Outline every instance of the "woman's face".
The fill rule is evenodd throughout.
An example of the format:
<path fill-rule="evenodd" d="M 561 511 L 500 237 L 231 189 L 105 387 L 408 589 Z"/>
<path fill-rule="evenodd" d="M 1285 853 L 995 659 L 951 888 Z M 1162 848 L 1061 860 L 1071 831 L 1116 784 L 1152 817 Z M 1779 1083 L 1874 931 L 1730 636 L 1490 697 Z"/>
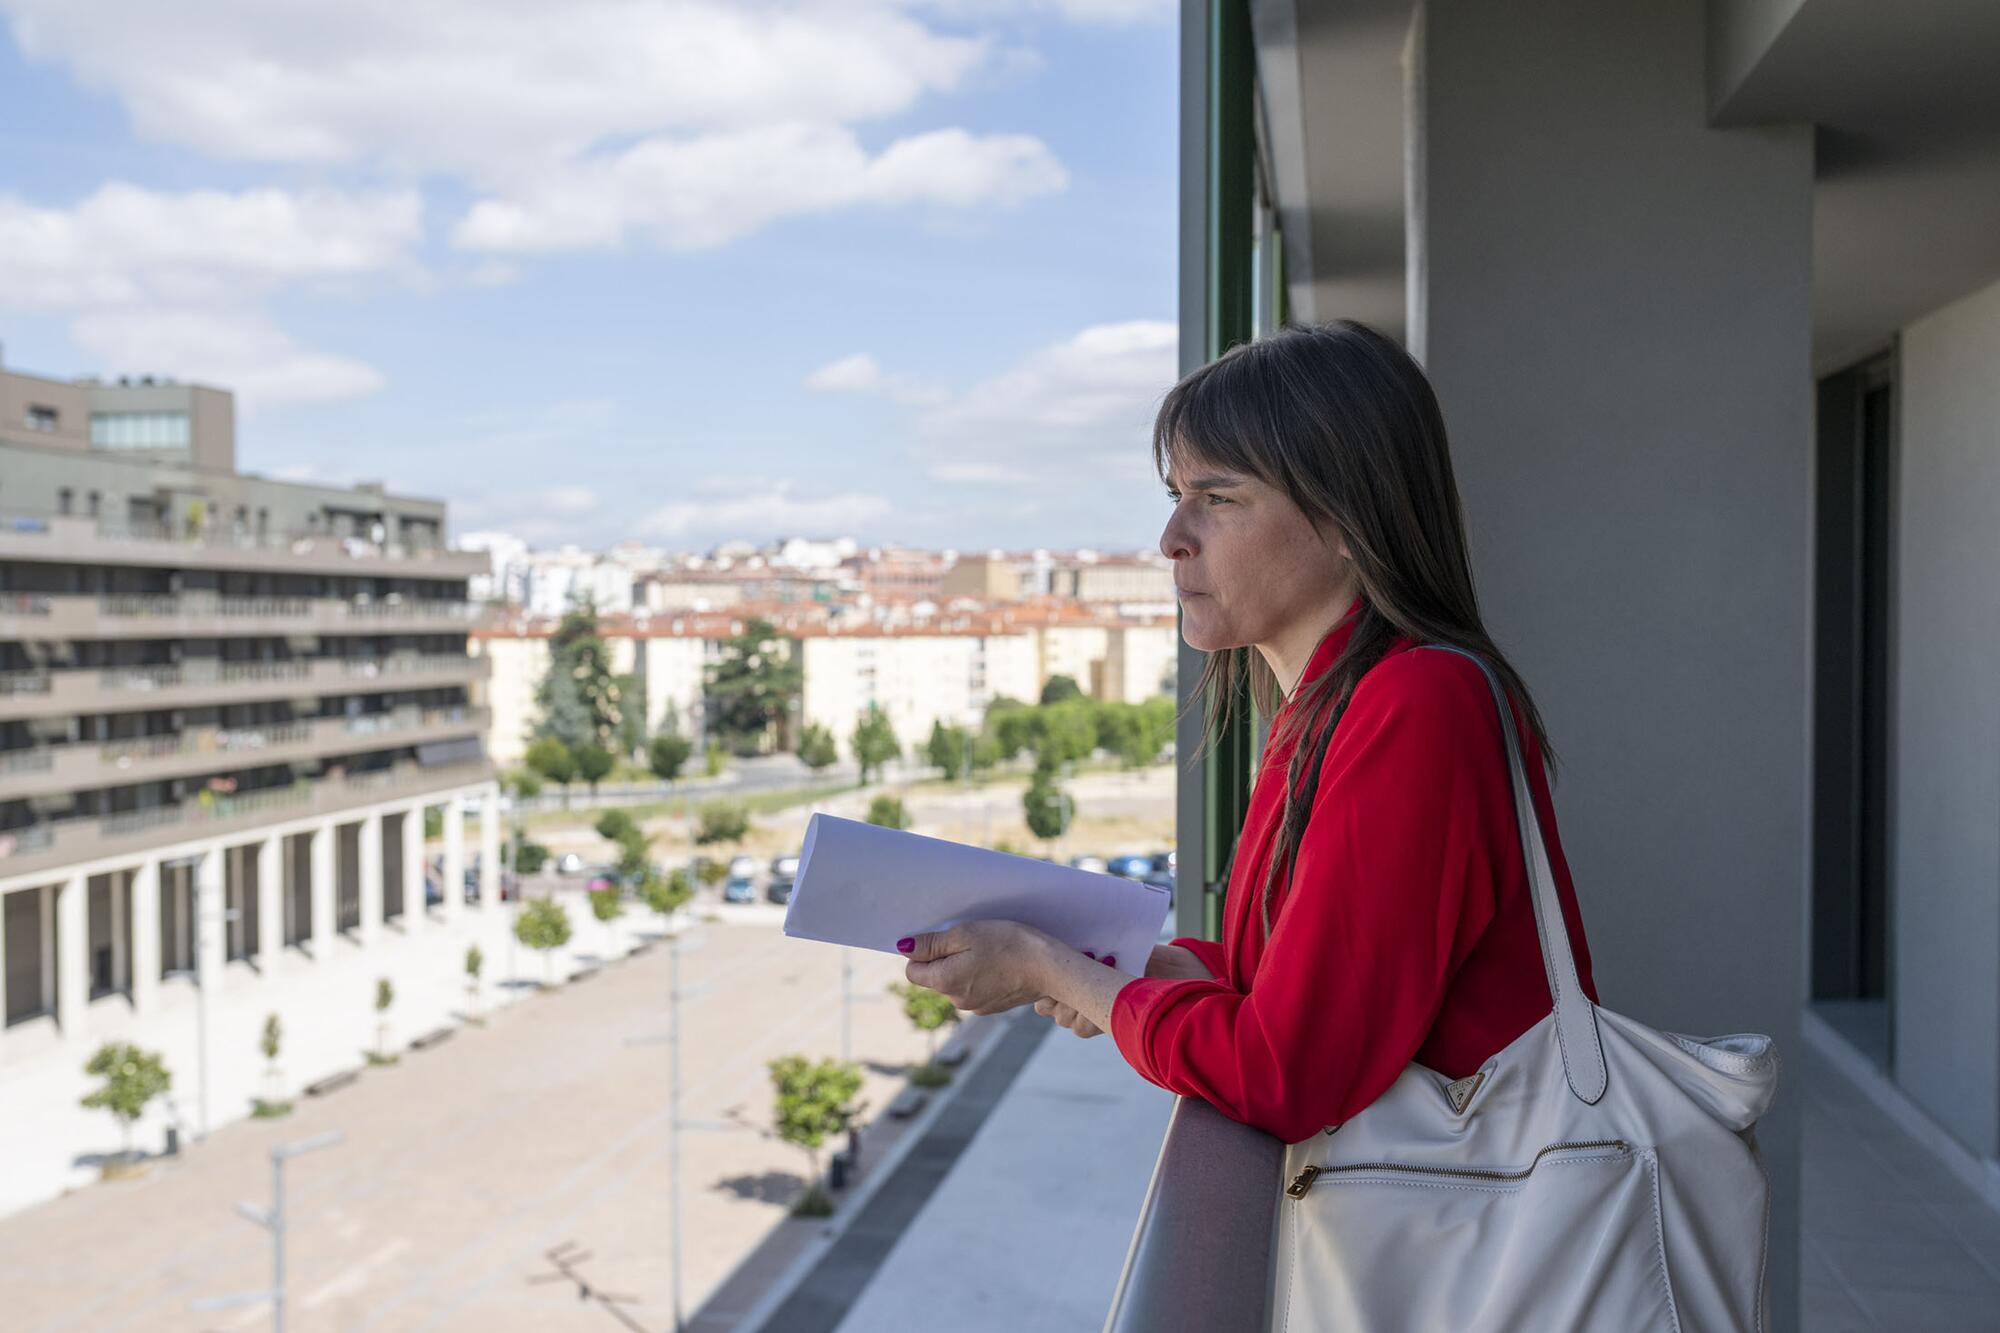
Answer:
<path fill-rule="evenodd" d="M 1344 542 L 1325 540 L 1290 497 L 1259 479 L 1182 458 L 1170 470 L 1166 485 L 1174 506 L 1159 547 L 1172 562 L 1183 613 L 1182 634 L 1190 646 L 1202 651 L 1281 642 L 1290 627 L 1323 619 L 1341 587 L 1348 554 Z"/>

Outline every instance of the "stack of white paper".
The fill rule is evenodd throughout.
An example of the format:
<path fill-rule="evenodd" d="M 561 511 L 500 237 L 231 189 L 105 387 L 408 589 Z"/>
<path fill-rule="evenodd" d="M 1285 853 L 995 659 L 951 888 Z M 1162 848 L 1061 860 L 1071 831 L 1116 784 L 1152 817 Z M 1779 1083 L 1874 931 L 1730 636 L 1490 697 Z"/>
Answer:
<path fill-rule="evenodd" d="M 1169 893 L 1162 887 L 816 813 L 809 823 L 784 927 L 786 935 L 894 953 L 897 939 L 974 920 L 1003 919 L 1030 925 L 1080 950 L 1115 957 L 1118 970 L 1142 976 L 1169 905 Z"/>

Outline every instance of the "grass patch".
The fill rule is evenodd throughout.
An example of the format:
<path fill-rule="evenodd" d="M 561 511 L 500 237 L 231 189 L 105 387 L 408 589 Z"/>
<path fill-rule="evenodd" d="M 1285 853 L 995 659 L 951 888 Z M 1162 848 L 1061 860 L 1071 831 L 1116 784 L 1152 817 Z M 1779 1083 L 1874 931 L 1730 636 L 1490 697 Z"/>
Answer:
<path fill-rule="evenodd" d="M 260 1098 L 253 1098 L 251 1117 L 258 1119 L 276 1119 L 290 1114 L 293 1109 L 293 1103 L 289 1101 L 270 1101 Z"/>
<path fill-rule="evenodd" d="M 367 1063 L 371 1066 L 379 1067 L 394 1066 L 399 1062 L 399 1057 L 395 1054 L 384 1054 L 372 1051 L 364 1052 Z"/>
<path fill-rule="evenodd" d="M 795 1217 L 812 1218 L 824 1218 L 832 1215 L 834 1211 L 833 1200 L 817 1185 L 813 1185 L 806 1192 L 791 1208 L 791 1215 Z"/>
<path fill-rule="evenodd" d="M 714 801 L 723 801 L 740 805 L 753 814 L 766 814 L 814 803 L 856 790 L 852 784 L 842 782 L 757 792 L 744 795 L 710 792 L 662 801 L 648 802 L 617 807 L 639 821 L 666 818 L 686 818 L 691 807 Z M 602 810 L 558 810 L 531 813 L 521 818 L 519 823 L 531 832 L 554 828 L 589 828 Z"/>
<path fill-rule="evenodd" d="M 951 1082 L 952 1074 L 950 1070 L 932 1063 L 927 1063 L 913 1068 L 909 1075 L 909 1081 L 912 1086 L 923 1088 L 934 1088 L 941 1087 Z"/>

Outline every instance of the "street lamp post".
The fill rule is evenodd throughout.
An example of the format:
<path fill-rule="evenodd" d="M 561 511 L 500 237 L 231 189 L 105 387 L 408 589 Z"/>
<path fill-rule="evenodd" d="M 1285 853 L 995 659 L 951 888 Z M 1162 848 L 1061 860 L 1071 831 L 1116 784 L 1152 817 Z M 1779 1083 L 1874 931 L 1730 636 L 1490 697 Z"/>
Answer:
<path fill-rule="evenodd" d="M 226 1308 L 269 1300 L 272 1308 L 272 1327 L 275 1333 L 283 1333 L 285 1325 L 285 1246 L 284 1163 L 291 1158 L 334 1145 L 342 1141 L 343 1135 L 337 1130 L 308 1139 L 272 1147 L 270 1151 L 272 1170 L 272 1202 L 268 1208 L 246 1202 L 237 1202 L 236 1211 L 248 1220 L 266 1229 L 272 1237 L 272 1280 L 269 1289 L 237 1293 L 195 1301 L 191 1308 L 197 1312 Z"/>

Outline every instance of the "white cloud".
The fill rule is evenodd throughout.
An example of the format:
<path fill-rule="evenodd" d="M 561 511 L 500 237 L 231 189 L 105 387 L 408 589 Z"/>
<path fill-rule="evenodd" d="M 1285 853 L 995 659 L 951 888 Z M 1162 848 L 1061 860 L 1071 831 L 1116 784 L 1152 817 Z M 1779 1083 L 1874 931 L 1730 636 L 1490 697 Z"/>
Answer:
<path fill-rule="evenodd" d="M 885 396 L 905 405 L 923 405 L 942 401 L 947 395 L 945 390 L 912 377 L 886 375 L 868 353 L 857 353 L 823 366 L 806 377 L 804 386 L 815 391 Z"/>
<path fill-rule="evenodd" d="M 591 512 L 598 508 L 601 499 L 590 488 L 577 485 L 555 487 L 542 497 L 542 503 L 550 510 L 559 514 L 574 516 Z"/>
<path fill-rule="evenodd" d="M 828 535 L 851 532 L 892 512 L 893 506 L 882 496 L 853 492 L 801 496 L 795 493 L 797 484 L 784 480 L 764 482 L 757 486 L 725 478 L 711 478 L 695 488 L 734 498 L 699 501 L 675 501 L 658 507 L 641 518 L 636 528 L 640 536 L 658 539 L 678 539 L 694 535 L 740 536 L 753 539 L 783 535 Z"/>
<path fill-rule="evenodd" d="M 371 394 L 383 385 L 382 373 L 357 360 L 302 349 L 259 311 L 123 310 L 84 315 L 73 322 L 70 334 L 79 346 L 93 355 L 100 373 L 161 373 L 233 389 L 246 410 L 278 405 L 332 401 Z"/>
<path fill-rule="evenodd" d="M 1158 402 L 1177 377 L 1177 328 L 1171 321 L 1141 320 L 1087 327 L 1066 341 L 1035 351 L 1016 366 L 918 411 L 915 422 L 921 460 L 932 480 L 960 483 L 1046 485 L 1049 467 L 1059 463 L 1071 472 L 1080 463 L 1105 475 L 1138 479 L 1150 475 L 1149 434 Z"/>
<path fill-rule="evenodd" d="M 652 138 L 621 152 L 552 171 L 526 190 L 477 201 L 453 233 L 461 249 L 515 253 L 610 246 L 638 233 L 672 250 L 717 247 L 783 218 L 869 205 L 1009 206 L 1067 186 L 1067 173 L 1038 139 L 1017 135 L 974 136 L 953 128 L 900 139 L 872 158 L 845 127 L 790 124 L 684 138 Z"/>

